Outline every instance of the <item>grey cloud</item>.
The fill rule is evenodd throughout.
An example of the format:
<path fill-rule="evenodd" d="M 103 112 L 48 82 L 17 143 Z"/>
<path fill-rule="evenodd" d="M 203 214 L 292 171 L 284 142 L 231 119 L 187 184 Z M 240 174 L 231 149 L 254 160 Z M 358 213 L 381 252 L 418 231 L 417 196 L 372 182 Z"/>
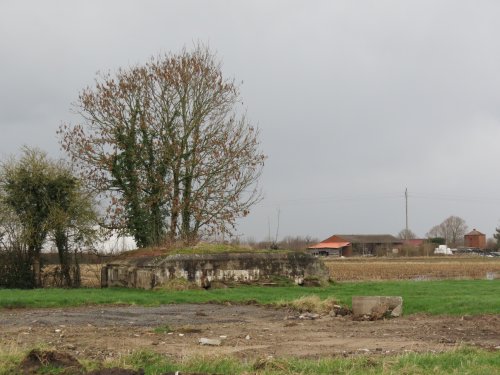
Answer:
<path fill-rule="evenodd" d="M 87 1 L 83 2 L 53 1 L 4 1 L 0 6 L 0 130 L 0 155 L 16 153 L 23 144 L 37 145 L 55 155 L 60 153 L 54 131 L 61 122 L 79 120 L 69 111 L 81 88 L 92 84 L 97 70 L 106 71 L 145 62 L 151 55 L 176 50 L 200 41 L 209 43 L 222 60 L 226 74 L 244 82 L 241 89 L 249 118 L 261 128 L 262 147 L 269 156 L 261 183 L 267 197 L 248 217 L 240 221 L 239 231 L 245 236 L 266 237 L 269 219 L 275 217 L 277 207 L 281 207 L 281 234 L 309 234 L 323 238 L 335 232 L 379 232 L 396 234 L 404 225 L 403 191 L 407 185 L 410 191 L 410 225 L 419 236 L 451 214 L 462 216 L 468 223 L 491 236 L 500 216 L 500 202 L 494 198 L 500 184 L 495 168 L 500 156 L 498 147 L 500 114 L 500 53 L 496 40 L 500 32 L 500 5 L 495 1 L 393 1 L 242 1 L 167 1 Z M 456 195 L 470 199 L 449 200 Z"/>

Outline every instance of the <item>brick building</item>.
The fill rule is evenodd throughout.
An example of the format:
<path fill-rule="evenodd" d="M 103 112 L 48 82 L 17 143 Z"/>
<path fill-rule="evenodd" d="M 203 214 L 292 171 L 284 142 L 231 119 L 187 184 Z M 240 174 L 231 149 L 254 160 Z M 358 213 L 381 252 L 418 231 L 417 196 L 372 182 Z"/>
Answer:
<path fill-rule="evenodd" d="M 486 247 L 486 235 L 480 232 L 475 229 L 472 230 L 472 231 L 464 236 L 464 246 L 467 247 L 472 248 L 485 249 Z"/>

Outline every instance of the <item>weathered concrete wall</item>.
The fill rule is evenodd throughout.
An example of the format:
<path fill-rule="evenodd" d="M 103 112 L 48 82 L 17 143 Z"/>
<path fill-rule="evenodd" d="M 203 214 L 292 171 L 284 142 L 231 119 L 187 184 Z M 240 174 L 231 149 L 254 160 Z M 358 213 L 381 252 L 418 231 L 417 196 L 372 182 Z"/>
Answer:
<path fill-rule="evenodd" d="M 280 276 L 289 278 L 298 284 L 302 284 L 304 279 L 316 278 L 322 281 L 328 280 L 328 270 L 320 260 L 309 254 L 295 252 L 291 253 L 230 253 L 194 255 L 175 255 L 164 257 L 145 257 L 111 263 L 102 268 L 101 283 L 103 287 L 120 286 L 149 289 L 176 278 L 184 278 L 201 286 L 207 286 L 214 280 L 225 282 L 252 282 L 268 279 L 274 276 Z"/>

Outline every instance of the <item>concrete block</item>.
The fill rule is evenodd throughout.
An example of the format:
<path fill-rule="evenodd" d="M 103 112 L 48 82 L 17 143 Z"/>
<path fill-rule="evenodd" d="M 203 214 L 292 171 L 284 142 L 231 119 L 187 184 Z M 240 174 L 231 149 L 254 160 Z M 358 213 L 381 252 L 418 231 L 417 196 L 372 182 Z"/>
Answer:
<path fill-rule="evenodd" d="M 361 317 L 367 315 L 376 318 L 382 317 L 386 312 L 390 314 L 395 311 L 394 317 L 402 314 L 403 298 L 400 296 L 352 296 L 352 309 L 354 318 Z"/>

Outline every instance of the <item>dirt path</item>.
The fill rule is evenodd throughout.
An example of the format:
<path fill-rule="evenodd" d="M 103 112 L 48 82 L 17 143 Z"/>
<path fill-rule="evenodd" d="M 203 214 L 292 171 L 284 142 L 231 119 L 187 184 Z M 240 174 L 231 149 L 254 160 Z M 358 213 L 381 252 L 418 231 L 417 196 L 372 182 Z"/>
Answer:
<path fill-rule="evenodd" d="M 29 349 L 38 344 L 42 343 L 81 358 L 105 359 L 143 349 L 159 352 L 178 358 L 195 355 L 232 355 L 242 358 L 253 358 L 267 356 L 293 356 L 308 357 L 367 354 L 372 355 L 449 350 L 463 343 L 488 348 L 500 347 L 500 315 L 453 317 L 410 316 L 386 321 L 366 322 L 356 322 L 348 318 L 324 316 L 316 320 L 303 320 L 295 319 L 297 315 L 284 310 L 277 310 L 255 306 L 240 306 L 183 304 L 154 307 L 116 306 L 57 309 L 42 309 L 0 310 L 0 350 Z M 219 339 L 223 336 L 221 346 L 200 346 L 199 338 Z M 158 327 L 170 326 L 174 333 L 159 332 Z"/>

